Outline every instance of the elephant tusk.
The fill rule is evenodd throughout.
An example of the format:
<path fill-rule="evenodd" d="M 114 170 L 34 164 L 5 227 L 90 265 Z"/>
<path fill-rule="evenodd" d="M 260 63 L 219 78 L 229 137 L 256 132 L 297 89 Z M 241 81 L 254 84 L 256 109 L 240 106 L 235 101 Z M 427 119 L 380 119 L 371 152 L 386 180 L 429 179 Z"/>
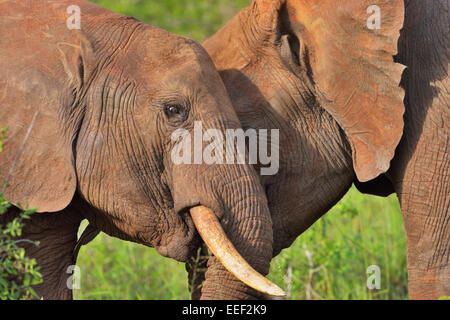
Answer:
<path fill-rule="evenodd" d="M 256 290 L 271 296 L 286 296 L 285 292 L 275 284 L 270 281 L 250 266 L 238 252 L 226 235 L 220 223 L 214 213 L 206 207 L 202 206 L 197 206 L 190 209 L 190 213 L 197 230 L 205 243 L 212 252 L 227 270 L 244 283 Z"/>

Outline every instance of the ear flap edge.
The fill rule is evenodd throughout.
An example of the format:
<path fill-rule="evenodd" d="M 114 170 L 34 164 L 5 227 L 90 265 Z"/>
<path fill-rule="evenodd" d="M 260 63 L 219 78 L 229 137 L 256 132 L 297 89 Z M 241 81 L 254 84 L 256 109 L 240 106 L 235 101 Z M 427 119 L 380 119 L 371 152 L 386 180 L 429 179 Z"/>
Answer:
<path fill-rule="evenodd" d="M 55 212 L 63 210 L 71 202 L 77 187 L 77 181 L 73 160 L 72 139 L 78 126 L 68 122 L 75 112 L 70 104 L 78 97 L 67 96 L 74 93 L 70 85 L 81 85 L 87 72 L 81 72 L 80 68 L 87 68 L 80 64 L 81 51 L 80 38 L 76 36 L 62 45 L 57 42 L 42 46 L 42 39 L 37 36 L 31 38 L 18 57 L 7 50 L 0 50 L 0 69 L 6 73 L 4 79 L 0 79 L 0 92 L 2 92 L 0 114 L 1 127 L 8 127 L 7 135 L 8 139 L 4 141 L 4 149 L 0 154 L 0 186 L 7 184 L 4 194 L 6 199 L 13 204 L 19 204 L 32 208 L 37 207 L 37 212 Z M 52 64 L 51 67 L 36 62 L 36 52 L 40 53 L 38 59 Z"/>
<path fill-rule="evenodd" d="M 359 181 L 364 182 L 375 178 L 388 170 L 396 148 L 403 134 L 404 90 L 399 86 L 404 66 L 394 62 L 394 57 L 397 53 L 397 44 L 403 24 L 404 14 L 403 0 L 342 0 L 337 7 L 334 0 L 309 1 L 305 0 L 287 1 L 288 15 L 298 37 L 306 42 L 314 84 L 321 104 L 335 119 L 346 133 L 352 149 L 354 170 Z M 380 28 L 369 28 L 369 21 L 372 17 L 367 9 L 374 6 L 379 8 L 381 23 Z"/>

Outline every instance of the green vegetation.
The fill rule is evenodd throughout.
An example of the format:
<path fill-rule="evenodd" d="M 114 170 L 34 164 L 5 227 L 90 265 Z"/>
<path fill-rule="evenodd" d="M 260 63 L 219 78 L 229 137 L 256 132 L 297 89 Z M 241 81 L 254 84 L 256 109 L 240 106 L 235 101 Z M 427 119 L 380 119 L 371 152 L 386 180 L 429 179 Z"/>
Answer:
<path fill-rule="evenodd" d="M 297 240 L 292 247 L 284 251 L 272 262 L 270 278 L 280 284 L 284 284 L 284 289 L 291 288 L 291 299 L 407 299 L 406 241 L 401 213 L 396 196 L 391 196 L 386 199 L 361 194 L 353 187 L 348 194 L 332 209 L 321 219 L 302 235 Z M 371 274 L 367 274 L 367 268 L 372 265 L 377 265 L 381 271 L 381 290 L 367 290 L 366 280 Z"/>
<path fill-rule="evenodd" d="M 28 299 L 39 298 L 31 287 L 42 282 L 42 277 L 36 264 L 35 259 L 31 259 L 25 256 L 25 250 L 17 245 L 22 241 L 28 241 L 25 239 L 20 239 L 25 220 L 29 219 L 36 210 L 23 210 L 20 215 L 5 225 L 0 225 L 0 300 L 13 299 L 13 300 L 22 299 Z M 0 191 L 0 215 L 5 214 L 9 206 L 8 202 L 3 198 L 4 192 Z M 0 153 L 2 150 L 2 142 L 5 138 L 6 128 L 0 132 Z M 5 189 L 1 185 L 0 190 Z"/>
<path fill-rule="evenodd" d="M 163 0 L 159 1 L 153 0 L 92 0 L 92 2 L 99 4 L 113 11 L 134 17 L 146 23 L 195 40 L 201 42 L 214 33 L 222 26 L 242 8 L 246 7 L 251 2 L 248 0 Z"/>
<path fill-rule="evenodd" d="M 19 241 L 28 241 L 24 239 L 17 240 L 21 235 L 25 220 L 29 219 L 31 214 L 36 210 L 23 210 L 19 217 L 15 218 L 5 226 L 0 225 L 0 300 L 15 300 L 19 299 L 24 300 L 39 298 L 31 286 L 42 282 L 42 276 L 40 273 L 35 259 L 30 258 L 25 255 L 25 249 L 18 247 Z M 5 213 L 9 205 L 3 198 L 3 194 L 0 194 L 0 215 Z"/>

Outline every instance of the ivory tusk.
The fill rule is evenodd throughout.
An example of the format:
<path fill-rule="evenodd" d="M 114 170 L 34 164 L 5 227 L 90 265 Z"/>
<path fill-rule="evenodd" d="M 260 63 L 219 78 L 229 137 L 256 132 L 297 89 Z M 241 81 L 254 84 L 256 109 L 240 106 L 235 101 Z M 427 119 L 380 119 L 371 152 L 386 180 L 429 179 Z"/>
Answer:
<path fill-rule="evenodd" d="M 238 252 L 226 235 L 220 223 L 214 213 L 206 207 L 202 206 L 197 206 L 190 209 L 190 213 L 197 230 L 205 243 L 216 257 L 230 273 L 247 285 L 260 292 L 273 296 L 286 296 L 285 292 L 275 284 L 270 281 L 250 266 Z"/>

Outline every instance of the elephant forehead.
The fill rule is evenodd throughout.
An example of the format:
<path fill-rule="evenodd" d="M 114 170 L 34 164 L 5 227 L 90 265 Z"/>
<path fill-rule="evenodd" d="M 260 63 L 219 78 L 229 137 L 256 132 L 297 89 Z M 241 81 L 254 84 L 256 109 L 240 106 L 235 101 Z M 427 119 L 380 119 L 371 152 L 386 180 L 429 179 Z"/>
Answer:
<path fill-rule="evenodd" d="M 192 40 L 176 35 L 164 30 L 154 27 L 145 25 L 141 25 L 140 30 L 136 31 L 128 45 L 127 56 L 132 55 L 135 59 L 149 68 L 156 69 L 165 68 L 170 69 L 177 68 L 178 65 L 185 65 L 188 63 L 199 66 L 208 61 L 208 56 L 205 50 L 199 44 Z"/>
<path fill-rule="evenodd" d="M 228 98 L 226 90 L 222 82 L 219 74 L 212 64 L 206 63 L 193 59 L 182 57 L 179 59 L 173 59 L 174 62 L 169 64 L 162 62 L 156 65 L 150 64 L 141 64 L 141 66 L 136 65 L 130 69 L 130 73 L 134 78 L 138 77 L 138 82 L 141 88 L 148 93 L 165 92 L 172 92 L 180 96 L 195 98 L 195 100 L 209 96 L 219 98 Z"/>

